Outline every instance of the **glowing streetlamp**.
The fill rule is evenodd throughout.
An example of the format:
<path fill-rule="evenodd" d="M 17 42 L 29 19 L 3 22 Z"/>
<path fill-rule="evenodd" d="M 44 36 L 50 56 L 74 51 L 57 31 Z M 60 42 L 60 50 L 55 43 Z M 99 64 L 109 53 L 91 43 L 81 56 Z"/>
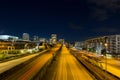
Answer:
<path fill-rule="evenodd" d="M 107 43 L 104 44 L 105 46 L 106 49 L 108 45 Z"/>
<path fill-rule="evenodd" d="M 107 50 L 108 44 L 106 43 L 104 44 L 105 48 L 105 70 L 107 74 Z"/>

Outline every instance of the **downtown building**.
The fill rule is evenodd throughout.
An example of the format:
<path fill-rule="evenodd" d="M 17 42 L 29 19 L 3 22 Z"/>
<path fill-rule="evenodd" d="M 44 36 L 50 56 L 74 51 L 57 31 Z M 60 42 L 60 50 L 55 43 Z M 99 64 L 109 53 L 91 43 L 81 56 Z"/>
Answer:
<path fill-rule="evenodd" d="M 0 35 L 0 50 L 4 50 L 15 49 L 14 44 L 18 39 L 19 41 L 19 37 L 15 36 L 7 35 Z"/>
<path fill-rule="evenodd" d="M 84 46 L 84 42 L 80 42 L 76 41 L 74 45 L 75 48 L 79 50 L 82 50 Z"/>
<path fill-rule="evenodd" d="M 39 41 L 39 37 L 35 35 L 34 37 L 33 35 L 33 41 Z"/>
<path fill-rule="evenodd" d="M 39 41 L 44 43 L 48 40 L 46 38 L 39 38 Z"/>
<path fill-rule="evenodd" d="M 20 38 L 16 36 L 6 35 L 0 35 L 0 50 L 13 50 L 17 49 L 17 50 L 21 49 L 25 49 L 25 45 L 27 44 L 27 46 L 26 47 L 30 49 L 31 48 L 33 48 L 37 45 L 35 43 L 31 41 L 24 40 L 18 39 Z"/>
<path fill-rule="evenodd" d="M 106 51 L 106 53 L 118 55 L 116 54 L 120 54 L 120 35 L 111 35 L 109 36 L 104 36 L 95 38 L 89 39 L 85 41 L 84 42 L 84 47 L 88 49 L 86 50 L 91 50 L 89 49 L 94 48 L 96 53 L 101 54 L 101 52 L 104 48 Z"/>
<path fill-rule="evenodd" d="M 59 39 L 59 41 L 57 41 L 61 44 L 64 44 L 65 42 L 65 40 L 63 39 Z"/>
<path fill-rule="evenodd" d="M 108 49 L 109 53 L 118 54 L 120 54 L 120 35 L 110 35 L 112 36 L 108 36 Z"/>
<path fill-rule="evenodd" d="M 27 41 L 31 40 L 28 38 L 30 38 L 28 33 L 23 33 L 23 37 L 22 35 L 23 40 Z"/>
<path fill-rule="evenodd" d="M 52 44 L 56 44 L 57 42 L 57 35 L 56 34 L 52 34 L 51 36 L 50 43 Z"/>
<path fill-rule="evenodd" d="M 11 41 L 9 40 L 15 41 L 19 39 L 20 38 L 16 36 L 6 35 L 0 35 L 0 40 L 2 40 Z"/>

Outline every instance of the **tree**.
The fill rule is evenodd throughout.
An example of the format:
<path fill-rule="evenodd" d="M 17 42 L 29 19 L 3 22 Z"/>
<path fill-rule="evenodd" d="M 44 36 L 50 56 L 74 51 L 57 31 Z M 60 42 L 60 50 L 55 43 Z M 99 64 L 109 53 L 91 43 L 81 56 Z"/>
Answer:
<path fill-rule="evenodd" d="M 102 49 L 101 52 L 101 54 L 105 55 L 106 53 L 106 49 Z"/>

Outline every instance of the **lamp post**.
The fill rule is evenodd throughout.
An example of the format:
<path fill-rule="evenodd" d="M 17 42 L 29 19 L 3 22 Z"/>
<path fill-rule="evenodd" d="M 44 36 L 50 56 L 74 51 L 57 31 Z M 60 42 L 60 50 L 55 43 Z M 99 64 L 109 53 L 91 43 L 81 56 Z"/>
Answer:
<path fill-rule="evenodd" d="M 107 43 L 103 44 L 105 45 L 105 70 L 107 74 L 107 50 L 108 44 Z"/>

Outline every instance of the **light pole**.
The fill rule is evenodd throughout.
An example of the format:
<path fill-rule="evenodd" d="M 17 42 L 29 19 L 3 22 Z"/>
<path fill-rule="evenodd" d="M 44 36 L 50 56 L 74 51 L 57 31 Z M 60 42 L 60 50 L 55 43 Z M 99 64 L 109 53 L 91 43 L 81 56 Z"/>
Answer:
<path fill-rule="evenodd" d="M 107 50 L 108 44 L 107 43 L 103 44 L 105 45 L 105 70 L 107 74 Z"/>

